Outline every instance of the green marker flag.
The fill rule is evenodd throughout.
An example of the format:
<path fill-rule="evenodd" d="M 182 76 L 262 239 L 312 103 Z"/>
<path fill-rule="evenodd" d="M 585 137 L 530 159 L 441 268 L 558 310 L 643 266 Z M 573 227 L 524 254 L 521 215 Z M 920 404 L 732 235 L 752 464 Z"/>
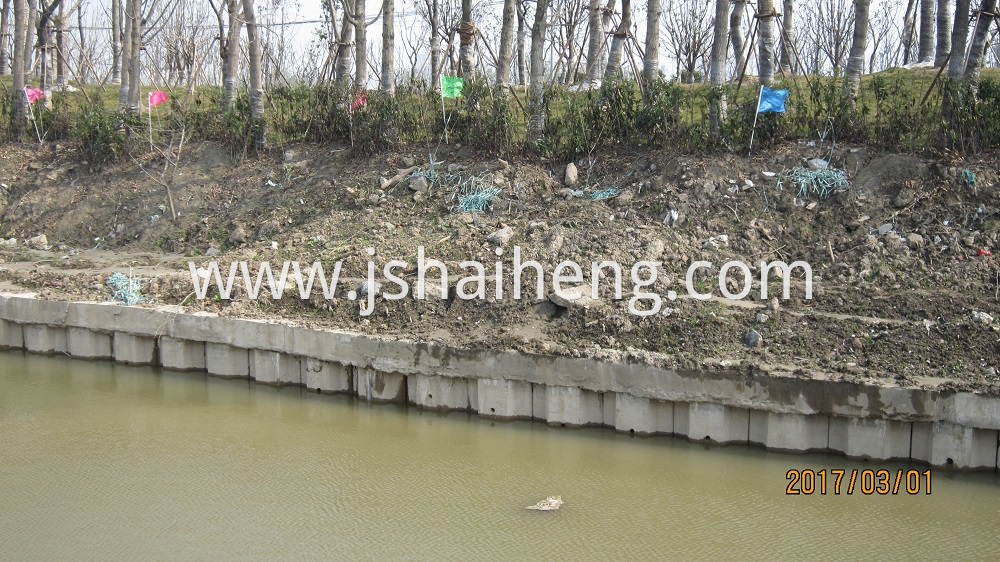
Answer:
<path fill-rule="evenodd" d="M 441 75 L 441 80 L 442 96 L 445 98 L 456 98 L 461 96 L 464 83 L 463 78 L 459 77 Z"/>

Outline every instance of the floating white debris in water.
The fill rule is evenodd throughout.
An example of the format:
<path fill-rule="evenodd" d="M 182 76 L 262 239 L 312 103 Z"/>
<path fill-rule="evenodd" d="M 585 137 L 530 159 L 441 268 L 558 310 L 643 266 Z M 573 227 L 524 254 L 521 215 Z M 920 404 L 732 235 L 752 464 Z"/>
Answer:
<path fill-rule="evenodd" d="M 559 509 L 564 502 L 563 501 L 560 496 L 549 496 L 532 506 L 528 506 L 527 509 L 532 510 L 550 511 Z"/>

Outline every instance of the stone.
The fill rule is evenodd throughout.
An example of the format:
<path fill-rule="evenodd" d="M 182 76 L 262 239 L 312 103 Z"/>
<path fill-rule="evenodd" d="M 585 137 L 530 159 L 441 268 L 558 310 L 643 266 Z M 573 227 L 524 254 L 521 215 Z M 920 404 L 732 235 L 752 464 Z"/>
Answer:
<path fill-rule="evenodd" d="M 416 160 L 412 157 L 403 157 L 401 160 L 402 164 L 406 167 L 412 167 L 416 165 Z"/>
<path fill-rule="evenodd" d="M 773 314 L 777 314 L 780 309 L 780 303 L 777 297 L 771 299 L 768 305 L 768 311 Z"/>
<path fill-rule="evenodd" d="M 571 162 L 566 167 L 564 177 L 564 184 L 571 188 L 575 188 L 579 182 L 579 176 L 577 168 L 575 164 Z"/>
<path fill-rule="evenodd" d="M 567 188 L 562 189 L 558 190 L 557 194 L 567 199 L 571 199 L 575 197 L 577 193 L 573 189 Z"/>
<path fill-rule="evenodd" d="M 749 330 L 744 336 L 743 341 L 746 346 L 751 348 L 755 348 L 763 346 L 763 341 L 761 335 L 755 330 Z"/>
<path fill-rule="evenodd" d="M 358 290 L 358 297 L 367 296 L 371 292 L 376 295 L 380 295 L 381 284 L 374 280 L 370 286 L 369 281 L 365 280 L 361 284 Z"/>
<path fill-rule="evenodd" d="M 812 170 L 820 170 L 829 168 L 829 162 L 824 159 L 820 158 L 815 158 L 808 160 L 807 165 Z"/>
<path fill-rule="evenodd" d="M 988 313 L 975 311 L 970 315 L 973 322 L 986 325 L 994 323 L 994 317 Z"/>
<path fill-rule="evenodd" d="M 0 239 L 0 245 L 11 247 L 13 247 L 17 246 L 17 239 L 13 237 L 5 240 L 4 239 Z"/>
<path fill-rule="evenodd" d="M 728 246 L 729 242 L 729 236 L 724 234 L 723 235 L 715 236 L 711 237 L 703 243 L 703 248 L 710 250 L 717 250 L 723 247 Z"/>
<path fill-rule="evenodd" d="M 206 256 L 216 256 L 220 254 L 221 252 L 219 248 L 212 246 L 207 249 L 205 253 Z"/>
<path fill-rule="evenodd" d="M 25 241 L 26 245 L 31 248 L 37 250 L 46 250 L 49 246 L 46 235 L 44 234 L 40 234 Z"/>
<path fill-rule="evenodd" d="M 915 199 L 915 194 L 912 190 L 906 189 L 902 189 L 894 198 L 892 202 L 893 206 L 898 209 L 904 208 L 911 204 Z"/>
<path fill-rule="evenodd" d="M 232 244 L 244 244 L 247 240 L 247 234 L 241 225 L 237 225 L 231 232 L 227 240 Z"/>
<path fill-rule="evenodd" d="M 453 174 L 461 171 L 465 169 L 464 165 L 452 163 L 454 164 L 449 164 L 447 168 L 447 172 Z"/>
<path fill-rule="evenodd" d="M 893 227 L 889 222 L 878 227 L 877 231 L 877 236 L 882 236 L 892 231 Z"/>
<path fill-rule="evenodd" d="M 420 192 L 424 192 L 429 189 L 430 185 L 426 177 L 420 176 L 412 179 L 409 183 L 409 188 L 414 191 Z"/>
<path fill-rule="evenodd" d="M 923 236 L 915 233 L 911 233 L 906 237 L 907 245 L 912 249 L 919 248 L 923 246 L 925 242 Z"/>
<path fill-rule="evenodd" d="M 547 296 L 551 302 L 561 307 L 570 309 L 575 308 L 588 308 L 601 305 L 601 301 L 597 299 L 592 298 L 592 287 L 587 283 L 582 285 L 571 286 L 565 287 L 561 286 L 559 291 L 554 291 Z"/>
<path fill-rule="evenodd" d="M 759 311 L 756 315 L 755 319 L 757 323 L 767 323 L 770 319 L 770 318 L 767 314 L 760 312 Z"/>
<path fill-rule="evenodd" d="M 507 244 L 514 235 L 514 230 L 509 226 L 505 226 L 505 227 L 487 236 L 487 240 L 502 246 Z"/>

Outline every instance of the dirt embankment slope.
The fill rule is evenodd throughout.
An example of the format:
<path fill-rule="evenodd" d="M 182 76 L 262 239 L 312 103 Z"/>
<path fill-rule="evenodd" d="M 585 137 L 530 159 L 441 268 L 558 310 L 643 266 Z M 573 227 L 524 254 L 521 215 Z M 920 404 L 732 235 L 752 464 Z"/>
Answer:
<path fill-rule="evenodd" d="M 161 179 L 162 160 L 127 161 L 91 172 L 71 145 L 0 146 L 3 236 L 1 281 L 4 287 L 36 290 L 47 296 L 108 301 L 107 275 L 132 268 L 146 280 L 142 291 L 154 303 L 179 304 L 241 317 L 283 317 L 309 325 L 452 343 L 576 355 L 598 355 L 620 350 L 633 360 L 657 361 L 686 368 L 737 368 L 849 379 L 879 379 L 885 384 L 945 386 L 993 392 L 1000 390 L 1000 322 L 996 322 L 1000 276 L 996 256 L 1000 206 L 996 158 L 965 162 L 881 153 L 866 147 L 790 145 L 747 158 L 730 155 L 684 156 L 644 150 L 608 151 L 577 163 L 579 180 L 567 186 L 566 163 L 519 157 L 506 161 L 461 148 L 439 153 L 433 169 L 420 150 L 360 159 L 342 147 L 302 145 L 271 158 L 233 165 L 222 147 L 204 143 L 186 150 L 171 184 L 172 207 Z M 378 270 L 388 259 L 405 259 L 404 279 L 416 280 L 417 246 L 448 266 L 453 283 L 472 272 L 458 267 L 463 260 L 479 260 L 490 270 L 500 245 L 508 274 L 514 245 L 551 275 L 559 261 L 571 260 L 583 265 L 587 282 L 591 262 L 613 260 L 625 267 L 624 298 L 616 299 L 604 279 L 598 301 L 567 307 L 533 299 L 493 298 L 492 280 L 483 299 L 427 299 L 379 300 L 369 317 L 344 296 L 365 276 L 368 247 L 375 248 Z M 342 263 L 342 282 L 335 300 L 291 298 L 248 300 L 240 287 L 231 301 L 195 298 L 187 261 L 203 266 L 212 259 L 226 267 L 234 260 Z M 741 301 L 689 299 L 683 282 L 688 267 L 697 260 L 711 261 L 715 268 L 698 270 L 695 288 L 719 296 L 718 267 L 731 259 L 750 264 L 755 281 L 749 297 Z M 813 300 L 803 300 L 803 275 L 792 275 L 792 298 L 775 309 L 760 299 L 759 261 L 807 261 L 814 274 Z M 649 318 L 630 314 L 628 268 L 640 260 L 662 261 L 654 291 L 663 297 L 663 311 Z M 827 195 L 804 193 L 781 174 L 819 156 L 847 172 L 848 182 Z M 491 210 L 479 215 L 456 211 L 457 191 L 472 188 L 497 187 Z M 381 180 L 415 164 L 418 174 L 433 176 L 423 191 L 414 191 L 407 180 L 382 189 Z M 725 284 L 735 294 L 742 286 L 742 273 L 733 268 Z M 770 291 L 780 290 L 782 279 L 772 278 Z"/>

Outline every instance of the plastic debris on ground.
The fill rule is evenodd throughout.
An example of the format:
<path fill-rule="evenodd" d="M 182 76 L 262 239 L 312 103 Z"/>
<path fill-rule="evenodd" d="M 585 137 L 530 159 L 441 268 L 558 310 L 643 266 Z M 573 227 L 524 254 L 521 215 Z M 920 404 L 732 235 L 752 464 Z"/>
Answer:
<path fill-rule="evenodd" d="M 142 302 L 146 302 L 147 299 L 141 295 L 141 280 L 133 276 L 130 270 L 130 275 L 126 276 L 119 272 L 115 272 L 107 279 L 106 284 L 113 289 L 112 299 L 121 304 L 129 306 L 137 304 Z"/>
<path fill-rule="evenodd" d="M 591 193 L 591 200 L 598 200 L 605 199 L 616 196 L 622 192 L 621 188 L 613 187 L 608 188 L 596 190 Z"/>
<path fill-rule="evenodd" d="M 838 190 L 847 188 L 849 184 L 847 174 L 844 170 L 833 168 L 812 169 L 799 167 L 782 172 L 778 179 L 779 190 L 786 182 L 798 187 L 797 197 L 806 197 L 813 195 L 817 195 L 822 198 L 827 198 Z"/>

